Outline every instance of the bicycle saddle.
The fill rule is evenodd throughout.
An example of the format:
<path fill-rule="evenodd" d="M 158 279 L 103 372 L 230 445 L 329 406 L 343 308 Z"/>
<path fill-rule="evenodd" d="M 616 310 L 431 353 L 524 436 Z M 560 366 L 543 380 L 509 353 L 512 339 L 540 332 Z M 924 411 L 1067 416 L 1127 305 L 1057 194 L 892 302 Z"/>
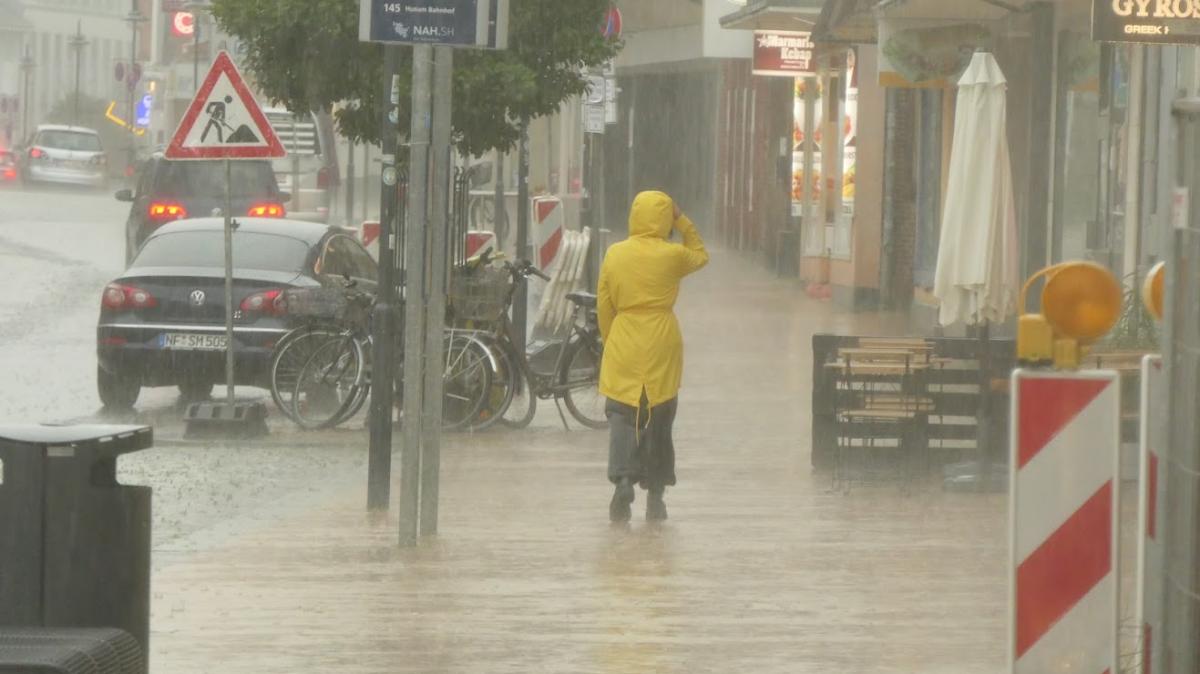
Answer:
<path fill-rule="evenodd" d="M 582 292 L 574 292 L 566 295 L 566 299 L 575 304 L 589 308 L 595 309 L 597 305 L 597 296 L 594 294 Z"/>

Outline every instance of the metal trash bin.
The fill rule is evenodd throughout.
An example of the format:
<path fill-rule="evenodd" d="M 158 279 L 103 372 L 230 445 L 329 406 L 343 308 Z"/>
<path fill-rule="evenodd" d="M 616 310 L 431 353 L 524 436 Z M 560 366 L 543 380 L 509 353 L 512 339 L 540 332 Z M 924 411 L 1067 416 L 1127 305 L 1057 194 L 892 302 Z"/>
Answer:
<path fill-rule="evenodd" d="M 146 671 L 144 656 L 135 639 L 125 631 L 113 628 L 0 628 L 0 674 L 28 674 L 33 671 L 39 674 L 139 674 Z"/>
<path fill-rule="evenodd" d="M 144 652 L 148 654 L 151 521 L 151 488 L 122 485 L 116 482 L 117 456 L 152 446 L 152 429 L 142 426 L 79 425 L 75 426 L 0 425 L 0 590 L 0 626 L 61 627 L 114 627 L 132 634 Z"/>

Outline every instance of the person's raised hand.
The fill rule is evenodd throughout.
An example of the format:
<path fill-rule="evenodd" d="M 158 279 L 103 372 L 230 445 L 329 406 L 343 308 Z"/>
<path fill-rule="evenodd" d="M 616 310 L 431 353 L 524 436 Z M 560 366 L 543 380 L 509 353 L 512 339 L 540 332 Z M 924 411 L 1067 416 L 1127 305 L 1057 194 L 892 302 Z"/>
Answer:
<path fill-rule="evenodd" d="M 677 221 L 682 216 L 682 212 L 677 203 L 673 203 L 673 218 Z"/>

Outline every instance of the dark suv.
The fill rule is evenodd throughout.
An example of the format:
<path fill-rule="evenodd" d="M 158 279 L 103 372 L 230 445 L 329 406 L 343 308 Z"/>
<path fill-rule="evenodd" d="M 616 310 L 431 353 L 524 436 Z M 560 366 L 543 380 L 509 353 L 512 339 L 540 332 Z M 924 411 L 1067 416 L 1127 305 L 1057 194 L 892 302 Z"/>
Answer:
<path fill-rule="evenodd" d="M 167 159 L 161 154 L 154 154 L 138 166 L 135 189 L 117 191 L 116 199 L 133 203 L 126 227 L 126 264 L 130 263 L 148 235 L 164 224 L 178 219 L 222 215 L 225 202 L 225 163 L 220 160 L 198 160 L 176 161 Z M 232 161 L 231 170 L 231 199 L 233 216 L 282 217 L 286 215 L 284 205 L 291 196 L 280 190 L 271 164 L 266 160 Z"/>

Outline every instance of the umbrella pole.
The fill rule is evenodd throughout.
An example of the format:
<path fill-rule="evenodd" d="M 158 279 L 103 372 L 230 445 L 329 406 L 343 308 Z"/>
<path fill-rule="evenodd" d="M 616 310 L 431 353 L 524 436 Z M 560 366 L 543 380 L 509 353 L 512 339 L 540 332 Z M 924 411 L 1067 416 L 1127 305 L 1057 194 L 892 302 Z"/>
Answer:
<path fill-rule="evenodd" d="M 977 435 L 976 444 L 979 455 L 979 473 L 977 486 L 980 491 L 986 490 L 985 485 L 990 478 L 992 449 L 994 442 L 992 435 L 991 372 L 992 368 L 990 330 L 990 322 L 985 320 L 977 328 L 978 339 L 979 387 L 980 387 L 979 406 L 977 413 Z"/>

